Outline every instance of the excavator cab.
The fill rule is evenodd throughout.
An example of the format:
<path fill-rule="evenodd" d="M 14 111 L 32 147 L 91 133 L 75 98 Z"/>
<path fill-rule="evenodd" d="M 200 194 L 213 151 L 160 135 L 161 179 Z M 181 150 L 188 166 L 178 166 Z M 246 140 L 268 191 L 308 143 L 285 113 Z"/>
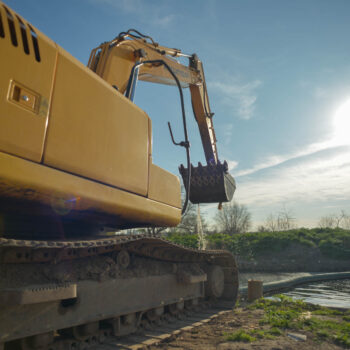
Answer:
<path fill-rule="evenodd" d="M 188 172 L 188 168 L 185 168 L 182 164 L 179 168 L 186 190 L 189 191 L 189 199 L 193 204 L 208 203 L 219 203 L 231 201 L 236 188 L 235 181 L 228 171 L 228 165 L 226 161 L 223 163 L 217 162 L 219 164 L 203 166 L 200 162 L 196 168 L 191 163 L 190 172 L 190 178 Z M 190 179 L 188 184 L 188 178 Z"/>

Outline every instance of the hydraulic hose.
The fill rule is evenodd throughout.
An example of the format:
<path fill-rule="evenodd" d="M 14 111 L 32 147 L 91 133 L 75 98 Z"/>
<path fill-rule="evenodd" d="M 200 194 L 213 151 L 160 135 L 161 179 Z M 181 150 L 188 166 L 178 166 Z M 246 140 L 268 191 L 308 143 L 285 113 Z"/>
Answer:
<path fill-rule="evenodd" d="M 138 72 L 139 67 L 145 64 L 162 65 L 167 69 L 174 79 L 177 85 L 179 91 L 181 104 L 182 115 L 184 134 L 185 141 L 180 142 L 178 143 L 174 140 L 170 125 L 170 123 L 168 123 L 171 136 L 173 143 L 176 145 L 184 147 L 186 150 L 187 166 L 188 170 L 187 179 L 187 184 L 185 184 L 186 194 L 185 201 L 182 210 L 182 216 L 186 211 L 188 205 L 190 193 L 191 172 L 190 149 L 190 144 L 188 139 L 188 135 L 186 117 L 184 103 L 184 99 L 182 89 L 179 80 L 176 75 L 168 64 L 163 60 L 146 60 L 148 61 L 138 62 L 133 66 L 129 80 L 128 87 L 126 91 L 126 97 L 130 97 L 134 95 L 135 83 L 137 79 L 135 76 Z"/>

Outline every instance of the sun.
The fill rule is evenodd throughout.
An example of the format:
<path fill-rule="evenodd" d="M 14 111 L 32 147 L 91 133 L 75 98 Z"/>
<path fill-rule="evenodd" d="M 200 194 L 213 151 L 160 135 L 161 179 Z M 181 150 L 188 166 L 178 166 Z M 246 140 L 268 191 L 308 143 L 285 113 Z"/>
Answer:
<path fill-rule="evenodd" d="M 337 109 L 334 115 L 333 121 L 334 125 L 334 141 L 338 144 L 350 144 L 350 99 L 349 99 Z"/>

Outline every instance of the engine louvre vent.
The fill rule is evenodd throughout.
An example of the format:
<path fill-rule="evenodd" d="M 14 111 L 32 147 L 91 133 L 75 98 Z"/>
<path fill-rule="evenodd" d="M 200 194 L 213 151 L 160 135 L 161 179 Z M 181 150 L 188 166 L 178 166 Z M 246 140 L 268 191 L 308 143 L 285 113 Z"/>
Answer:
<path fill-rule="evenodd" d="M 16 47 L 18 46 L 18 44 L 16 32 L 13 15 L 11 13 L 4 5 L 5 12 L 6 11 L 8 23 L 9 28 L 10 32 L 11 40 L 12 44 Z"/>
<path fill-rule="evenodd" d="M 18 47 L 18 40 L 17 36 L 18 30 L 21 34 L 21 36 L 23 47 L 25 54 L 29 55 L 31 50 L 28 35 L 32 36 L 31 37 L 32 47 L 32 51 L 34 52 L 34 56 L 37 62 L 41 62 L 38 39 L 37 35 L 35 31 L 29 23 L 25 23 L 17 14 L 13 15 L 11 11 L 7 7 L 0 3 L 0 37 L 5 39 L 5 32 L 6 18 L 7 16 L 8 29 L 10 34 L 11 42 L 13 46 Z"/>
<path fill-rule="evenodd" d="M 22 39 L 24 51 L 27 55 L 28 54 L 30 53 L 29 48 L 27 35 L 26 28 L 25 24 L 23 22 L 20 17 L 16 15 L 17 18 L 20 25 L 20 28 Z"/>
<path fill-rule="evenodd" d="M 3 23 L 2 18 L 2 12 L 0 8 L 0 37 L 4 38 L 5 36 Z"/>
<path fill-rule="evenodd" d="M 38 62 L 42 61 L 41 60 L 39 49 L 38 41 L 37 39 L 37 35 L 34 30 L 30 24 L 28 24 L 29 27 L 31 32 L 33 47 L 34 47 L 35 57 Z"/>

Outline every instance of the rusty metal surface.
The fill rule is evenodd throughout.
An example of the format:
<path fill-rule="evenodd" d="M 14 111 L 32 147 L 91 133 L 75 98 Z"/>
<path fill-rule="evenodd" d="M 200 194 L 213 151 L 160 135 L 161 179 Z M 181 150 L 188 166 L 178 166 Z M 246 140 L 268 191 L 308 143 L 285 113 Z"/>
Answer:
<path fill-rule="evenodd" d="M 63 285 L 43 285 L 18 288 L 6 289 L 0 290 L 0 304 L 3 307 L 11 305 L 18 305 L 33 304 L 42 303 L 73 298 L 76 298 L 77 294 L 77 285 L 73 283 L 69 284 Z"/>

